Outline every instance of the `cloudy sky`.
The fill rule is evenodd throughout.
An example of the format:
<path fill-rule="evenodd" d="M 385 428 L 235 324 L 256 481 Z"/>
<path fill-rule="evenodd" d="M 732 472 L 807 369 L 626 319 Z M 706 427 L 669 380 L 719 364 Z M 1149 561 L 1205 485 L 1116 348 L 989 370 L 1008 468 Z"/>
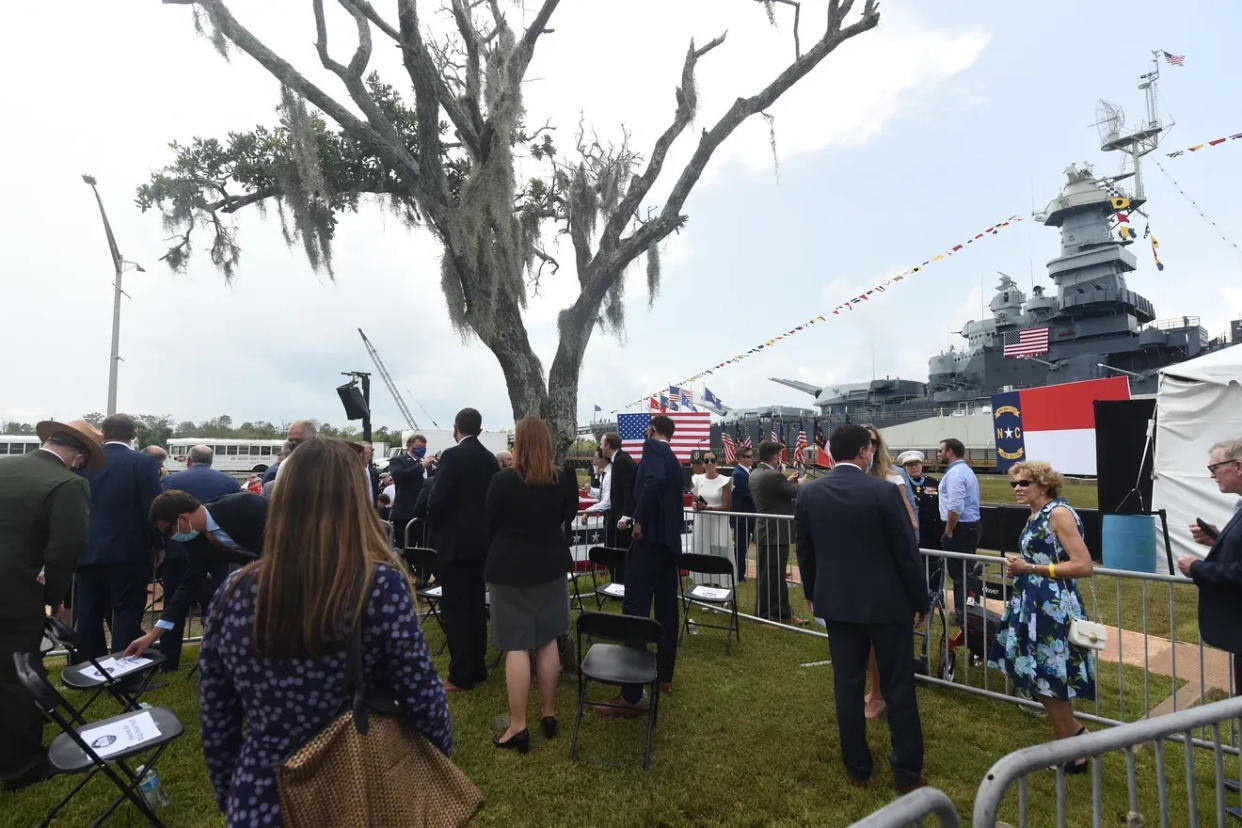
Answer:
<path fill-rule="evenodd" d="M 843 46 L 773 108 L 780 172 L 775 171 L 764 123 L 746 123 L 721 150 L 688 203 L 689 227 L 663 247 L 663 295 L 648 311 L 642 272 L 634 272 L 625 341 L 596 333 L 583 366 L 579 414 L 587 420 L 595 403 L 609 410 L 749 348 L 1014 213 L 1026 220 L 894 288 L 849 317 L 836 318 L 709 378 L 708 387 L 730 405 L 807 404 L 811 398 L 766 380 L 781 375 L 819 384 L 893 375 L 925 380 L 928 355 L 959 339 L 953 334 L 990 296 L 1000 269 L 1028 288 L 1059 249 L 1058 233 L 1029 219 L 1057 193 L 1069 162 L 1093 161 L 1098 172 L 1116 172 L 1120 159 L 1100 154 L 1093 121 L 1099 96 L 1119 103 L 1134 123 L 1144 104 L 1135 83 L 1156 47 L 1187 55 L 1184 68 L 1161 65 L 1161 113 L 1177 121 L 1158 157 L 1188 196 L 1233 240 L 1241 239 L 1242 140 L 1170 160 L 1162 153 L 1242 131 L 1235 53 L 1242 26 L 1230 2 L 987 5 L 966 0 L 888 1 L 879 28 Z M 447 425 L 463 404 L 482 409 L 486 428 L 513 422 L 502 375 L 489 351 L 452 333 L 439 290 L 436 242 L 372 207 L 342 218 L 335 246 L 335 282 L 313 272 L 299 250 L 285 247 L 275 217 L 238 216 L 242 263 L 231 286 L 201 255 L 180 275 L 157 261 L 165 248 L 159 219 L 134 207 L 133 190 L 171 157 L 167 143 L 273 123 L 278 85 L 243 54 L 226 63 L 193 29 L 189 8 L 155 2 L 24 3 L 7 10 L 0 45 L 8 126 L 1 134 L 0 352 L 6 355 L 0 419 L 69 418 L 105 408 L 112 298 L 111 269 L 97 208 L 80 174 L 95 174 L 123 254 L 147 268 L 125 276 L 119 409 L 199 420 L 228 413 L 236 422 L 311 417 L 340 425 L 339 371 L 372 369 L 356 328 L 372 338 L 422 426 Z M 791 55 L 790 18 L 779 8 L 777 30 L 751 0 L 636 0 L 623 4 L 565 0 L 529 71 L 525 97 L 531 123 L 553 120 L 561 146 L 569 145 L 580 116 L 605 140 L 628 130 L 636 147 L 647 148 L 672 114 L 674 88 L 686 46 L 728 31 L 728 41 L 700 62 L 700 130 L 735 98 L 756 91 Z M 1214 336 L 1242 313 L 1242 254 L 1220 236 L 1164 173 L 1149 163 L 1146 173 L 1151 221 L 1167 269 L 1158 275 L 1144 246 L 1129 286 L 1154 301 L 1159 316 L 1199 315 Z M 313 21 L 305 2 L 233 0 L 238 19 L 331 90 L 339 89 L 316 68 Z M 531 307 L 527 323 L 546 367 L 555 348 L 554 320 L 574 281 L 567 269 Z M 378 377 L 373 397 L 376 424 L 402 425 Z M 803 43 L 812 41 L 823 3 L 804 0 Z M 380 69 L 392 67 L 396 50 L 376 58 Z M 514 21 L 531 13 L 512 3 Z"/>

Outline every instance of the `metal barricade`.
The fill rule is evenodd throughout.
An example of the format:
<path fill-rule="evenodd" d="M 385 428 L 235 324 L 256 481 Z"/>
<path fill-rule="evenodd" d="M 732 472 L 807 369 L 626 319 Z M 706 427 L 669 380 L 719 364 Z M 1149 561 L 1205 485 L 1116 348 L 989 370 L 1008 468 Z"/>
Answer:
<path fill-rule="evenodd" d="M 947 795 L 938 789 L 930 787 L 922 787 L 907 794 L 852 824 L 849 828 L 903 828 L 910 825 L 923 826 L 925 817 L 934 816 L 939 828 L 960 828 L 961 824 L 956 808 Z"/>
<path fill-rule="evenodd" d="M 1225 826 L 1228 815 L 1239 816 L 1238 809 L 1227 807 L 1222 726 L 1242 716 L 1242 697 L 1229 699 L 1103 730 L 1020 749 L 995 762 L 979 786 L 974 803 L 973 825 L 990 826 L 997 824 L 1008 789 L 1017 782 L 1017 825 L 1026 828 L 1030 823 L 1032 788 L 1027 776 L 1055 765 L 1056 825 L 1086 824 L 1081 815 L 1071 817 L 1064 764 L 1088 757 L 1091 785 L 1092 825 L 1103 825 L 1103 754 L 1124 750 L 1128 806 L 1126 826 L 1144 826 L 1143 809 L 1153 804 L 1158 808 L 1160 825 L 1200 825 L 1198 773 L 1208 764 L 1191 749 L 1195 729 L 1206 728 L 1211 734 L 1213 793 L 1216 825 Z M 1166 739 L 1183 745 L 1185 790 L 1170 791 L 1170 773 L 1165 761 Z M 1154 764 L 1155 778 L 1155 803 L 1151 801 L 1151 787 L 1141 787 L 1136 755 L 1141 745 L 1153 741 Z M 1172 813 L 1171 794 L 1185 795 L 1186 805 Z M 1116 822 L 1111 813 L 1107 821 Z"/>

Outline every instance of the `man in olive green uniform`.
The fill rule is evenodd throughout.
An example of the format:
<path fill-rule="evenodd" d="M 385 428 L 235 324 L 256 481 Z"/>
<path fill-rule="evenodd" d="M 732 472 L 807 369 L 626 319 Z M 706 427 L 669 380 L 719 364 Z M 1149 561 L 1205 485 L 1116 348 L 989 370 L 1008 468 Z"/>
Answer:
<path fill-rule="evenodd" d="M 0 776 L 7 790 L 15 790 L 47 776 L 47 763 L 42 741 L 42 715 L 17 679 L 13 659 L 14 652 L 39 652 L 46 606 L 59 607 L 63 602 L 86 539 L 90 504 L 89 483 L 73 471 L 79 468 L 101 468 L 105 461 L 101 434 L 83 420 L 66 424 L 44 421 L 36 427 L 43 446 L 22 456 L 0 458 Z"/>

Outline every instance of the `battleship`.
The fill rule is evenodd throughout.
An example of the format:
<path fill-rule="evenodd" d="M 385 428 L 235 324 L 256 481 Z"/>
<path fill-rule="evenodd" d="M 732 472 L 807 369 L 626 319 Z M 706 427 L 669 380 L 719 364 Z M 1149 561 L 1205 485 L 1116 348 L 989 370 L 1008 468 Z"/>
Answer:
<path fill-rule="evenodd" d="M 1146 98 L 1146 120 L 1127 130 L 1121 108 L 1101 100 L 1098 106 L 1101 151 L 1124 153 L 1129 170 L 1114 176 L 1097 176 L 1089 163 L 1069 165 L 1061 192 L 1033 217 L 1046 226 L 1060 229 L 1060 254 L 1046 264 L 1056 294 L 1046 293 L 1043 285 L 1032 286 L 1030 297 L 1004 272 L 989 304 L 990 317 L 967 322 L 959 333 L 967 342 L 930 357 L 927 382 L 894 378 L 822 387 L 772 376 L 771 381 L 814 395 L 816 409 L 832 420 L 894 425 L 927 417 L 987 410 L 992 393 L 1119 375 L 1130 376 L 1132 394 L 1154 393 L 1160 368 L 1242 341 L 1242 319 L 1231 322 L 1231 334 L 1212 339 L 1195 315 L 1159 320 L 1151 301 L 1128 287 L 1125 274 L 1135 271 L 1138 262 L 1130 247 L 1139 238 L 1127 218 L 1146 216 L 1141 157 L 1155 150 L 1166 127 L 1157 113 L 1158 62 L 1153 59 L 1153 68 L 1138 80 Z"/>

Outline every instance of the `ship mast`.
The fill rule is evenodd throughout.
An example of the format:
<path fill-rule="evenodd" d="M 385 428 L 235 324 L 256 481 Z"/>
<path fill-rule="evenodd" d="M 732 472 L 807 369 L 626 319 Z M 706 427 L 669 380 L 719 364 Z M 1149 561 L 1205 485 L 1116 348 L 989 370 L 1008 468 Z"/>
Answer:
<path fill-rule="evenodd" d="M 1101 116 L 1097 123 L 1100 130 L 1102 151 L 1119 151 L 1133 159 L 1134 192 L 1132 201 L 1136 208 L 1146 201 L 1142 171 L 1141 158 L 1157 149 L 1162 133 L 1175 124 L 1171 121 L 1167 126 L 1162 123 L 1158 110 L 1157 84 L 1160 76 L 1159 65 L 1160 50 L 1153 50 L 1151 70 L 1139 76 L 1138 88 L 1145 92 L 1146 120 L 1133 128 L 1125 128 L 1124 123 L 1124 113 L 1121 108 L 1103 100 L 1099 101 Z M 1123 175 L 1112 179 L 1116 181 L 1128 176 Z"/>

